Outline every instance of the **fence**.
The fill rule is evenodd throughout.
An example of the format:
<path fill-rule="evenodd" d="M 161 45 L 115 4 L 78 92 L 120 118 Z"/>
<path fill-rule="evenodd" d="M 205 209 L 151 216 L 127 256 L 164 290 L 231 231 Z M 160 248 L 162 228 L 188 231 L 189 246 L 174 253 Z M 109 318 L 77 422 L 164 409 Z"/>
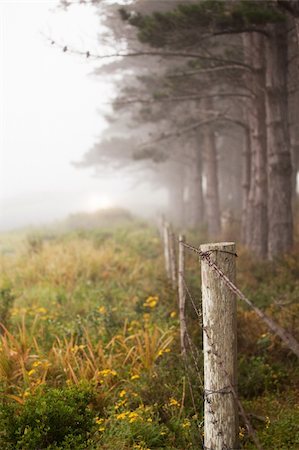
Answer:
<path fill-rule="evenodd" d="M 239 430 L 238 417 L 240 412 L 248 433 L 258 450 L 263 450 L 258 438 L 238 397 L 237 380 L 237 345 L 236 297 L 240 299 L 248 305 L 268 327 L 270 331 L 280 338 L 284 344 L 299 358 L 299 344 L 294 337 L 274 321 L 261 310 L 238 289 L 235 284 L 236 266 L 235 262 L 236 256 L 235 243 L 222 243 L 201 245 L 199 249 L 187 243 L 183 234 L 176 238 L 171 227 L 167 222 L 163 221 L 163 231 L 164 251 L 166 272 L 173 288 L 178 288 L 181 352 L 185 362 L 186 374 L 188 380 L 188 362 L 187 355 L 189 351 L 196 371 L 200 375 L 200 369 L 198 365 L 198 349 L 194 347 L 187 329 L 185 312 L 187 299 L 189 300 L 201 326 L 203 338 L 204 376 L 203 386 L 204 406 L 204 438 L 201 446 L 206 450 L 231 450 L 240 449 L 238 440 Z M 201 272 L 202 312 L 200 312 L 187 284 L 185 274 L 185 253 L 186 249 L 198 256 L 201 263 Z M 196 410 L 192 386 L 189 379 L 189 387 L 194 408 Z M 178 243 L 178 269 L 176 259 L 176 243 Z"/>

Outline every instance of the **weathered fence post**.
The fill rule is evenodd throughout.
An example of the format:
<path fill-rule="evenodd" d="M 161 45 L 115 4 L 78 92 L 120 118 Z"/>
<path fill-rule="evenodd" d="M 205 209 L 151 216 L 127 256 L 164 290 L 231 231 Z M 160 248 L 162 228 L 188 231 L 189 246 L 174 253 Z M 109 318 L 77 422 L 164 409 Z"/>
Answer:
<path fill-rule="evenodd" d="M 205 448 L 217 450 L 238 448 L 238 407 L 236 399 L 237 388 L 236 361 L 237 356 L 236 335 L 236 297 L 204 258 L 201 264 L 202 280 L 203 337 L 204 365 L 204 434 Z M 235 243 L 217 243 L 201 245 L 200 250 L 204 252 L 209 252 L 209 260 L 215 263 L 229 279 L 235 282 Z"/>
<path fill-rule="evenodd" d="M 179 306 L 180 335 L 181 351 L 184 358 L 186 355 L 186 343 L 187 333 L 185 313 L 186 293 L 184 276 L 185 274 L 185 249 L 184 245 L 185 241 L 185 237 L 181 234 L 179 237 L 179 244 L 178 267 L 178 284 Z"/>
<path fill-rule="evenodd" d="M 166 222 L 164 222 L 163 227 L 163 234 L 164 248 L 164 252 L 165 268 L 167 276 L 170 280 L 171 276 L 170 258 L 169 243 L 169 224 Z"/>
<path fill-rule="evenodd" d="M 173 290 L 177 288 L 177 274 L 176 253 L 176 248 L 175 235 L 172 229 L 170 227 L 169 230 L 169 245 L 170 265 L 170 272 L 171 276 L 170 277 Z"/>

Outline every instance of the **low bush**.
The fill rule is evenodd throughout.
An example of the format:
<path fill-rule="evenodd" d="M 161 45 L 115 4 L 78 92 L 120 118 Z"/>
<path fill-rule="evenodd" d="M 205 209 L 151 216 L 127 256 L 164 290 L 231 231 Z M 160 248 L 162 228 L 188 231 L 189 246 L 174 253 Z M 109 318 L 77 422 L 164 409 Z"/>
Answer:
<path fill-rule="evenodd" d="M 30 397 L 25 400 L 24 404 L 20 404 L 6 401 L 2 403 L 0 411 L 0 440 L 1 448 L 8 450 L 51 450 L 63 448 L 82 449 L 88 448 L 88 442 L 90 434 L 93 430 L 95 413 L 90 409 L 89 405 L 93 398 L 93 394 L 89 387 L 78 386 L 74 386 L 60 389 L 50 389 L 45 392 L 41 391 Z"/>

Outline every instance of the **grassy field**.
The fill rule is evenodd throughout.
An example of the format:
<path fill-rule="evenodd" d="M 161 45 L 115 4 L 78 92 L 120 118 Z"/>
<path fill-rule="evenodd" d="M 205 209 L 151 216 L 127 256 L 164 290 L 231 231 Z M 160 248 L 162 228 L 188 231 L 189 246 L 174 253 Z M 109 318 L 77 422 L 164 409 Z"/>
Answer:
<path fill-rule="evenodd" d="M 0 239 L 0 313 L 1 317 L 0 370 L 1 405 L 0 410 L 0 449 L 55 449 L 197 449 L 202 447 L 202 354 L 198 353 L 198 371 L 190 359 L 187 372 L 180 356 L 177 297 L 165 277 L 161 244 L 156 230 L 146 224 L 129 219 L 122 227 L 85 229 L 57 233 L 49 232 L 3 235 Z M 299 450 L 299 365 L 297 360 L 257 319 L 254 313 L 239 305 L 238 319 L 239 373 L 239 391 L 242 402 L 265 450 Z M 238 261 L 238 284 L 253 300 L 299 339 L 299 251 L 277 262 L 258 264 L 241 249 Z M 200 304 L 200 273 L 196 257 L 190 255 L 187 260 L 188 280 L 193 294 Z M 189 304 L 187 310 L 189 332 L 195 347 L 201 349 L 201 331 L 196 317 Z M 255 449 L 240 418 L 240 436 L 241 448 Z M 193 235 L 188 238 L 195 244 L 202 242 L 202 237 Z M 189 382 L 192 386 L 194 402 L 190 394 Z"/>

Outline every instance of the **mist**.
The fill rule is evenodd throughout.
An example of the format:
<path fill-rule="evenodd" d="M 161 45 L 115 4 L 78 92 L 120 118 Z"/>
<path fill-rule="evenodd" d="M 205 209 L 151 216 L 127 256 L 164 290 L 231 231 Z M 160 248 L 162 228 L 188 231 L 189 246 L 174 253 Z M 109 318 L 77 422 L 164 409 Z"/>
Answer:
<path fill-rule="evenodd" d="M 1 99 L 1 134 L 0 231 L 31 225 L 40 225 L 63 219 L 73 212 L 93 212 L 99 208 L 123 207 L 147 216 L 156 209 L 155 205 L 163 202 L 163 193 L 143 181 L 136 186 L 136 175 L 125 168 L 112 168 L 104 165 L 96 174 L 93 168 L 83 170 L 75 167 L 74 163 L 82 160 L 83 156 L 108 126 L 105 115 L 111 112 L 111 102 L 116 94 L 117 86 L 113 76 L 95 76 L 94 71 L 100 66 L 99 62 L 64 52 L 50 42 L 53 38 L 60 45 L 67 45 L 79 51 L 88 48 L 90 52 L 111 51 L 108 44 L 99 45 L 99 37 L 105 30 L 96 8 L 90 5 L 74 5 L 66 10 L 60 7 L 58 1 L 34 2 L 6 2 L 0 4 L 2 30 L 1 39 Z"/>

